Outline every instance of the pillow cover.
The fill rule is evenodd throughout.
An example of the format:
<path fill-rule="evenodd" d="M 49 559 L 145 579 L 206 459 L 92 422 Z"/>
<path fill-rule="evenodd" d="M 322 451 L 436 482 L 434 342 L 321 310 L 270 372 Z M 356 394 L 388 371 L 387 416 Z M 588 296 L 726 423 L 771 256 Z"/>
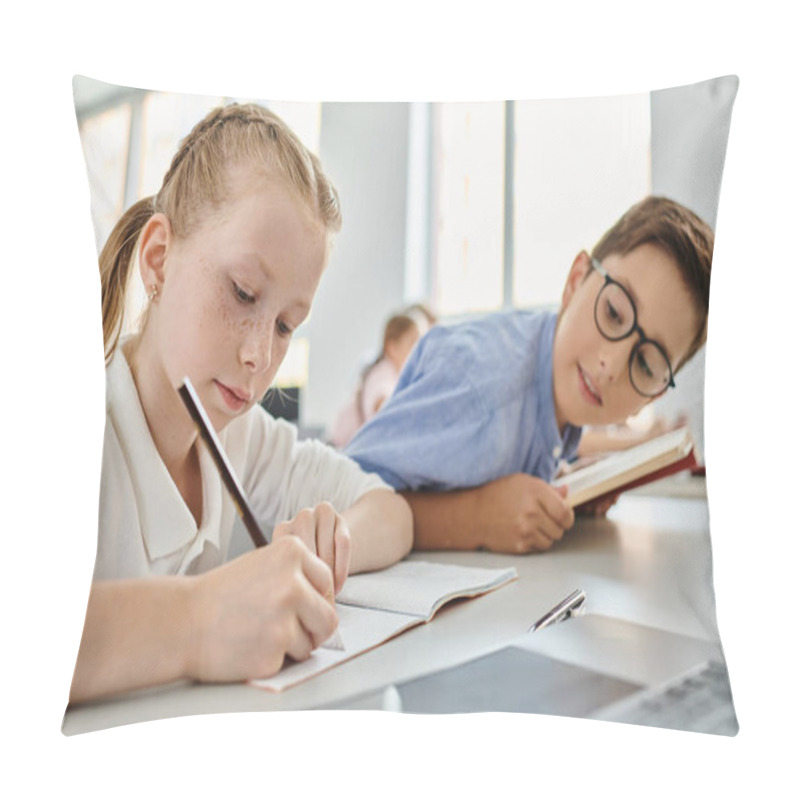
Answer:
<path fill-rule="evenodd" d="M 300 436 L 321 435 L 351 391 L 354 378 L 373 355 L 383 320 L 401 307 L 418 300 L 433 308 L 444 325 L 508 308 L 558 308 L 568 267 L 577 252 L 591 247 L 630 206 L 648 194 L 667 197 L 689 208 L 714 228 L 732 107 L 739 81 L 731 76 L 702 83 L 622 97 L 492 103 L 268 103 L 318 155 L 340 194 L 345 221 L 310 317 L 299 330 L 279 382 L 298 396 Z M 683 476 L 623 497 L 604 520 L 582 518 L 546 556 L 504 557 L 502 564 L 518 568 L 520 586 L 546 585 L 559 600 L 563 583 L 585 576 L 589 611 L 719 645 L 711 572 L 711 544 L 703 476 Z M 118 218 L 133 202 L 156 192 L 181 139 L 208 110 L 233 98 L 180 95 L 132 89 L 76 76 L 74 84 L 77 115 L 89 178 L 98 251 Z M 633 433 L 685 418 L 691 428 L 703 463 L 703 347 L 676 376 L 676 386 L 628 423 Z M 67 733 L 182 712 L 181 687 L 174 689 L 175 703 L 141 704 L 129 719 L 130 705 L 109 717 L 100 704 L 70 706 L 63 727 Z M 147 293 L 135 274 L 126 299 L 123 336 L 136 331 Z M 256 693 L 253 708 L 304 708 L 314 695 L 307 685 L 271 701 Z M 436 653 L 420 663 L 420 673 L 447 666 L 445 635 Z M 244 551 L 249 543 L 237 526 L 228 555 Z M 194 692 L 199 712 L 217 709 L 216 702 Z M 685 546 L 663 553 L 663 538 L 678 535 Z M 232 707 L 242 708 L 244 693 L 260 690 L 236 686 Z M 476 553 L 472 565 L 498 565 L 498 558 Z M 369 653 L 340 668 L 354 675 Z M 346 706 L 352 696 L 325 695 L 329 703 Z M 474 631 L 481 648 L 502 643 Z M 415 648 L 412 633 L 394 643 L 403 658 L 402 643 Z M 508 641 L 521 630 L 510 625 L 500 630 Z M 459 607 L 469 627 L 470 603 Z M 459 649 L 464 662 L 478 653 Z M 386 672 L 386 683 L 400 676 Z"/>

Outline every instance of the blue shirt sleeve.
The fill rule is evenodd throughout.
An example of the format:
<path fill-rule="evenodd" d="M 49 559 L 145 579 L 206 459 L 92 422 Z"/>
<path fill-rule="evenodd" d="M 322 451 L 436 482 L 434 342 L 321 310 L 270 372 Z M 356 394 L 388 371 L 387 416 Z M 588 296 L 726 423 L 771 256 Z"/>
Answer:
<path fill-rule="evenodd" d="M 378 414 L 358 432 L 345 451 L 367 471 L 376 473 L 396 489 L 419 489 L 444 490 L 478 485 L 496 477 L 500 452 L 494 452 L 492 426 L 497 423 L 496 415 L 481 391 L 475 387 L 470 374 L 475 372 L 475 351 L 463 339 L 442 326 L 431 330 L 414 349 L 402 372 L 394 392 Z"/>

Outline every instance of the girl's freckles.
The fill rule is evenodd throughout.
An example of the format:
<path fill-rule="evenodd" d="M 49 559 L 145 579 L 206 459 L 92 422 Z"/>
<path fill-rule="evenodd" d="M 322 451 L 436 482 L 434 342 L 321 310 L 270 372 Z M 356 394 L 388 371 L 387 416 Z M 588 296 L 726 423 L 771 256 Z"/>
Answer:
<path fill-rule="evenodd" d="M 225 295 L 225 289 L 223 286 L 219 286 L 217 290 L 217 303 L 216 310 L 217 316 L 227 328 L 232 328 L 232 321 Z"/>

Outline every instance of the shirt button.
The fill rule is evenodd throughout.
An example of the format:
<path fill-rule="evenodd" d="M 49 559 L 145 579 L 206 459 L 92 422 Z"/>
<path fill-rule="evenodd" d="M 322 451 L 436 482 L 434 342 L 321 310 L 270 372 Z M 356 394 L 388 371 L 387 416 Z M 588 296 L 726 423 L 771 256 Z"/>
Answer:
<path fill-rule="evenodd" d="M 553 457 L 556 459 L 560 458 L 562 451 L 562 447 L 560 446 L 555 446 L 552 452 Z"/>

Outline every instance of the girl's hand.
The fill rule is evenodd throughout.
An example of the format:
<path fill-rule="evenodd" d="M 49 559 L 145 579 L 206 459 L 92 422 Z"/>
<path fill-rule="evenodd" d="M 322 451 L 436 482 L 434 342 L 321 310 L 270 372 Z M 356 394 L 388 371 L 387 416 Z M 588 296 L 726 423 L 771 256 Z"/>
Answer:
<path fill-rule="evenodd" d="M 298 661 L 307 659 L 312 650 L 328 639 L 337 627 L 338 622 L 334 606 L 327 598 L 332 595 L 332 577 L 328 567 L 295 538 L 285 537 L 269 546 L 260 548 L 192 579 L 191 603 L 194 632 L 187 670 L 189 677 L 204 681 L 219 682 L 268 677 L 280 670 L 286 656 Z"/>
<path fill-rule="evenodd" d="M 288 537 L 295 537 L 301 540 L 309 550 L 323 560 L 333 573 L 333 592 L 338 593 L 343 586 L 349 572 L 351 548 L 350 532 L 346 521 L 338 514 L 330 503 L 323 502 L 313 508 L 303 509 L 294 519 L 278 524 L 274 529 L 272 539 L 273 543 Z"/>

